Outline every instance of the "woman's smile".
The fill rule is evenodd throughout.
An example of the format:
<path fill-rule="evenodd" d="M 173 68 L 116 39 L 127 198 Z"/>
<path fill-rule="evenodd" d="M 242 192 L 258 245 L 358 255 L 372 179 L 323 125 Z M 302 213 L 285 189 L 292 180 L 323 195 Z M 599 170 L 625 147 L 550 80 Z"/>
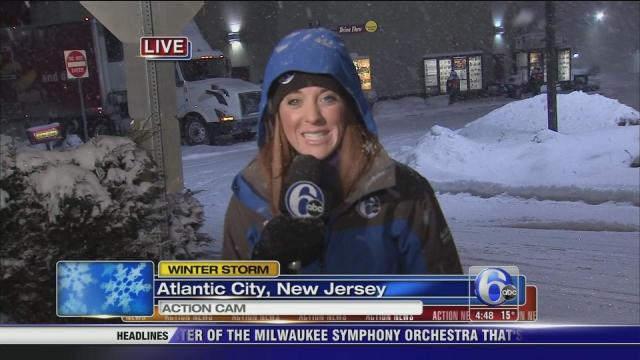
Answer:
<path fill-rule="evenodd" d="M 323 87 L 313 86 L 308 86 L 292 92 L 285 96 L 280 103 L 278 114 L 287 140 L 298 153 L 306 155 L 311 155 L 321 160 L 331 155 L 340 146 L 346 124 L 346 105 L 343 98 L 335 91 Z"/>

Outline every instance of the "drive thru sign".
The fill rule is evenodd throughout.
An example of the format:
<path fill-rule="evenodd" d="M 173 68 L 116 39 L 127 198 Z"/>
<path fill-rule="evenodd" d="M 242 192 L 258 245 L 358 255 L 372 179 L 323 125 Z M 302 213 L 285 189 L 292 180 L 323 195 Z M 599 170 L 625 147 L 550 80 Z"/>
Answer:
<path fill-rule="evenodd" d="M 86 50 L 65 50 L 64 53 L 66 70 L 68 79 L 83 78 L 89 77 L 88 67 L 87 63 Z"/>

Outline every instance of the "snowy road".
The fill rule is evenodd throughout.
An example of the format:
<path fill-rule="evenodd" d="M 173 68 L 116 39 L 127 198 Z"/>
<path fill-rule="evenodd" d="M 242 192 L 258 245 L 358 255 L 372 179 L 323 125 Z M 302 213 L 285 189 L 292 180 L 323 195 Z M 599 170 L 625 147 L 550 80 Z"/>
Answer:
<path fill-rule="evenodd" d="M 612 324 L 640 324 L 640 272 L 638 255 L 640 250 L 637 232 L 607 232 L 519 229 L 461 225 L 453 221 L 451 225 L 464 268 L 474 265 L 515 264 L 528 282 L 538 286 L 539 298 L 539 321 L 547 323 Z"/>
<path fill-rule="evenodd" d="M 640 212 L 638 207 L 627 203 L 607 203 L 596 205 L 567 201 L 540 201 L 503 195 L 486 198 L 460 194 L 437 194 L 452 230 L 464 266 L 481 265 L 517 265 L 530 283 L 537 284 L 539 289 L 539 316 L 542 321 L 551 323 L 640 324 Z M 406 162 L 417 141 L 435 124 L 455 130 L 512 100 L 501 98 L 474 100 L 447 106 L 445 97 L 436 97 L 426 100 L 411 98 L 377 104 L 374 111 L 383 145 L 395 160 Z M 206 222 L 202 230 L 216 239 L 211 258 L 219 257 L 225 209 L 231 195 L 230 185 L 233 178 L 255 155 L 257 147 L 253 141 L 225 146 L 207 146 L 183 147 L 183 162 L 185 186 L 196 192 L 198 198 L 205 207 Z"/>

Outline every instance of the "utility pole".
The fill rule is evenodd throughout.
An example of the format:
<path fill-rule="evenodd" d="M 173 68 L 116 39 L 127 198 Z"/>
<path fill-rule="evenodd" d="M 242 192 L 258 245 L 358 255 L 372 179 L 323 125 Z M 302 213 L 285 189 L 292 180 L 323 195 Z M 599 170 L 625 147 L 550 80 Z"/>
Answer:
<path fill-rule="evenodd" d="M 553 131 L 558 132 L 557 113 L 557 93 L 556 89 L 557 77 L 557 58 L 555 40 L 555 30 L 556 26 L 555 19 L 555 6 L 553 1 L 545 1 L 546 27 L 546 42 L 547 76 L 547 98 L 548 120 L 548 128 Z"/>
<path fill-rule="evenodd" d="M 128 105 L 128 109 L 132 119 L 139 120 L 139 130 L 149 136 L 142 140 L 141 146 L 145 148 L 156 163 L 160 174 L 157 186 L 161 188 L 160 200 L 166 204 L 166 194 L 183 192 L 183 179 L 178 122 L 175 117 L 176 111 L 175 66 L 174 61 L 148 61 L 140 57 L 140 36 L 172 36 L 179 35 L 186 24 L 199 10 L 203 5 L 203 1 L 184 1 L 180 2 L 156 1 L 81 1 L 82 5 L 123 43 Z M 164 208 L 163 213 L 165 220 L 151 236 L 156 239 L 159 246 L 169 237 L 169 215 Z"/>

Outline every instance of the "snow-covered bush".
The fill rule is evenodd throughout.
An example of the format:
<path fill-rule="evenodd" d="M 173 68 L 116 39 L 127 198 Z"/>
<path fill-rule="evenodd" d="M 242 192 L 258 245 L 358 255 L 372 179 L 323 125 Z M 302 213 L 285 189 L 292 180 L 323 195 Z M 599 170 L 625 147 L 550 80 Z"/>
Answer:
<path fill-rule="evenodd" d="M 10 138 L 0 135 L 0 313 L 17 322 L 55 322 L 55 276 L 56 262 L 62 260 L 147 260 L 196 258 L 209 243 L 209 239 L 198 231 L 204 220 L 202 207 L 189 191 L 181 194 L 169 194 L 165 198 L 158 184 L 159 176 L 158 168 L 143 149 L 127 138 L 104 136 L 95 138 L 75 149 L 68 151 L 40 151 L 19 146 Z M 160 240 L 161 226 L 168 226 L 169 238 Z"/>

